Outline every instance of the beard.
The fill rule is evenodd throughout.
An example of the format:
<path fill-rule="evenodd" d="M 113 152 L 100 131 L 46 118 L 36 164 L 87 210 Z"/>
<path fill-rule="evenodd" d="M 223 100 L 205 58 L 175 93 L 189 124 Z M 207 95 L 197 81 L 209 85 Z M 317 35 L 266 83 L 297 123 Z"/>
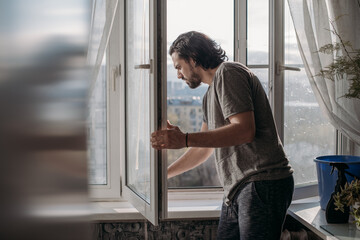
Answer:
<path fill-rule="evenodd" d="M 191 73 L 189 78 L 187 79 L 182 79 L 185 80 L 188 85 L 191 89 L 194 89 L 201 85 L 201 78 L 198 74 L 193 71 L 193 68 L 191 68 Z"/>

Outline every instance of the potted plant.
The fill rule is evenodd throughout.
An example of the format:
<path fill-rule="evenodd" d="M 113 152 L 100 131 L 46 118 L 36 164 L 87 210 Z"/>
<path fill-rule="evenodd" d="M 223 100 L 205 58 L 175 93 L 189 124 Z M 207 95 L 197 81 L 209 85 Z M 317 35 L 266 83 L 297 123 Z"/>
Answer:
<path fill-rule="evenodd" d="M 344 207 L 346 206 L 351 207 L 351 209 L 350 214 L 354 216 L 356 226 L 360 231 L 360 180 L 355 178 L 350 184 L 348 183 L 345 184 L 344 188 L 340 188 L 342 189 L 335 195 L 334 196 L 334 205 L 336 206 L 335 210 L 339 210 L 343 212 L 344 212 Z"/>

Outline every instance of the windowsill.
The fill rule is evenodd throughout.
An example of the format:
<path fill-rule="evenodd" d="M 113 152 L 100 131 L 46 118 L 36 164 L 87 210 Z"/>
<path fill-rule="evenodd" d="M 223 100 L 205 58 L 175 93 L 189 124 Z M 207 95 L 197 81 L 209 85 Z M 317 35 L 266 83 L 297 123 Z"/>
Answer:
<path fill-rule="evenodd" d="M 169 201 L 168 219 L 187 218 L 216 218 L 220 216 L 222 200 L 217 200 L 187 199 L 175 200 L 173 199 Z M 128 201 L 115 202 L 94 202 L 90 203 L 91 209 L 91 220 L 96 221 L 108 221 L 115 220 L 113 221 L 132 220 L 143 220 L 145 219 Z M 318 197 L 317 197 L 294 201 L 291 205 L 288 212 L 293 217 L 307 227 L 312 228 L 320 228 L 320 225 L 326 223 L 325 216 L 322 216 L 318 200 Z M 326 231 L 323 230 L 319 233 L 326 232 Z"/>
<path fill-rule="evenodd" d="M 348 240 L 354 240 L 360 238 L 360 231 L 356 230 L 355 224 L 350 223 L 346 224 L 329 224 L 326 222 L 325 211 L 320 208 L 319 197 L 310 198 L 294 201 L 293 201 L 287 213 L 322 239 L 331 240 L 339 239 Z M 324 228 L 328 228 L 329 232 L 324 229 Z"/>
<path fill-rule="evenodd" d="M 128 202 L 124 201 L 122 202 L 94 202 L 90 203 L 90 218 L 91 220 L 96 222 L 111 221 L 134 220 L 144 220 L 145 218 Z"/>
<path fill-rule="evenodd" d="M 184 190 L 178 190 L 174 191 L 170 190 L 168 196 L 169 203 L 168 204 L 169 209 L 167 219 L 183 219 L 218 218 L 220 215 L 223 194 L 222 190 L 217 189 L 209 191 L 209 189 L 194 189 L 192 190 L 186 189 Z M 115 202 L 91 202 L 91 220 L 96 221 L 111 221 L 134 220 L 141 220 L 146 219 L 127 201 L 119 202 L 113 201 Z M 309 194 L 313 196 L 317 193 L 317 185 L 309 185 L 311 186 L 300 187 L 296 190 L 293 199 Z M 293 201 L 294 205 L 298 206 L 299 201 Z M 188 199 L 190 195 L 192 199 Z"/>
<path fill-rule="evenodd" d="M 187 189 L 185 190 L 169 191 L 168 196 L 168 215 L 165 219 L 204 219 L 219 218 L 222 204 L 223 192 L 222 190 L 215 190 L 201 189 L 203 190 L 195 189 L 191 190 Z M 135 220 L 144 220 L 145 218 L 127 201 L 118 202 L 112 201 L 114 202 L 94 202 L 90 203 L 91 207 L 91 220 L 99 222 L 100 221 L 112 221 Z"/>
<path fill-rule="evenodd" d="M 220 200 L 170 200 L 168 208 L 168 219 L 191 218 L 219 218 L 222 204 L 222 199 Z"/>
<path fill-rule="evenodd" d="M 168 219 L 184 219 L 188 218 L 191 219 L 198 218 L 196 219 L 209 218 L 218 218 L 220 215 L 222 200 L 170 200 L 169 203 Z M 94 202 L 90 204 L 91 206 L 91 220 L 96 222 L 107 221 L 141 220 L 146 219 L 128 202 Z"/>
<path fill-rule="evenodd" d="M 351 240 L 360 238 L 360 231 L 357 231 L 354 224 L 327 224 L 325 217 L 325 211 L 320 209 L 319 200 L 318 196 L 310 198 L 293 201 L 288 211 L 288 214 L 322 239 L 330 240 L 343 239 Z M 169 200 L 169 206 L 168 219 L 201 219 L 218 218 L 220 215 L 222 200 Z M 124 221 L 133 221 L 146 220 L 129 202 L 93 202 L 91 205 L 91 220 L 95 222 Z M 324 226 L 331 230 L 333 234 L 325 230 Z"/>

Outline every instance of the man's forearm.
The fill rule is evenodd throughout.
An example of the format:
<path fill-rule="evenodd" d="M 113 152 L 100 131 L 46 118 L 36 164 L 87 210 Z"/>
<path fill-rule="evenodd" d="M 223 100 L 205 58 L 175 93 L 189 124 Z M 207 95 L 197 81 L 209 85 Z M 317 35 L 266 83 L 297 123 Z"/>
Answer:
<path fill-rule="evenodd" d="M 168 167 L 168 172 L 167 177 L 170 178 L 180 174 L 194 168 L 198 166 L 207 160 L 210 155 L 212 154 L 213 150 L 212 148 L 190 148 L 189 150 L 185 152 L 182 156 Z"/>

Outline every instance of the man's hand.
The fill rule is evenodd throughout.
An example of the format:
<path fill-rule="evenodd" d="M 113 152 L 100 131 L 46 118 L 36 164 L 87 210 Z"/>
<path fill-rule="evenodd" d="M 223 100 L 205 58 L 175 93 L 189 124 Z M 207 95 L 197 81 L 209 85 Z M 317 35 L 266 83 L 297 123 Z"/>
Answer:
<path fill-rule="evenodd" d="M 179 128 L 179 127 L 172 125 L 167 119 L 167 129 L 165 130 L 159 130 L 151 134 L 151 138 L 150 140 L 153 148 L 158 149 L 156 150 L 167 149 L 178 149 L 182 148 L 186 146 L 186 142 L 185 135 Z"/>

